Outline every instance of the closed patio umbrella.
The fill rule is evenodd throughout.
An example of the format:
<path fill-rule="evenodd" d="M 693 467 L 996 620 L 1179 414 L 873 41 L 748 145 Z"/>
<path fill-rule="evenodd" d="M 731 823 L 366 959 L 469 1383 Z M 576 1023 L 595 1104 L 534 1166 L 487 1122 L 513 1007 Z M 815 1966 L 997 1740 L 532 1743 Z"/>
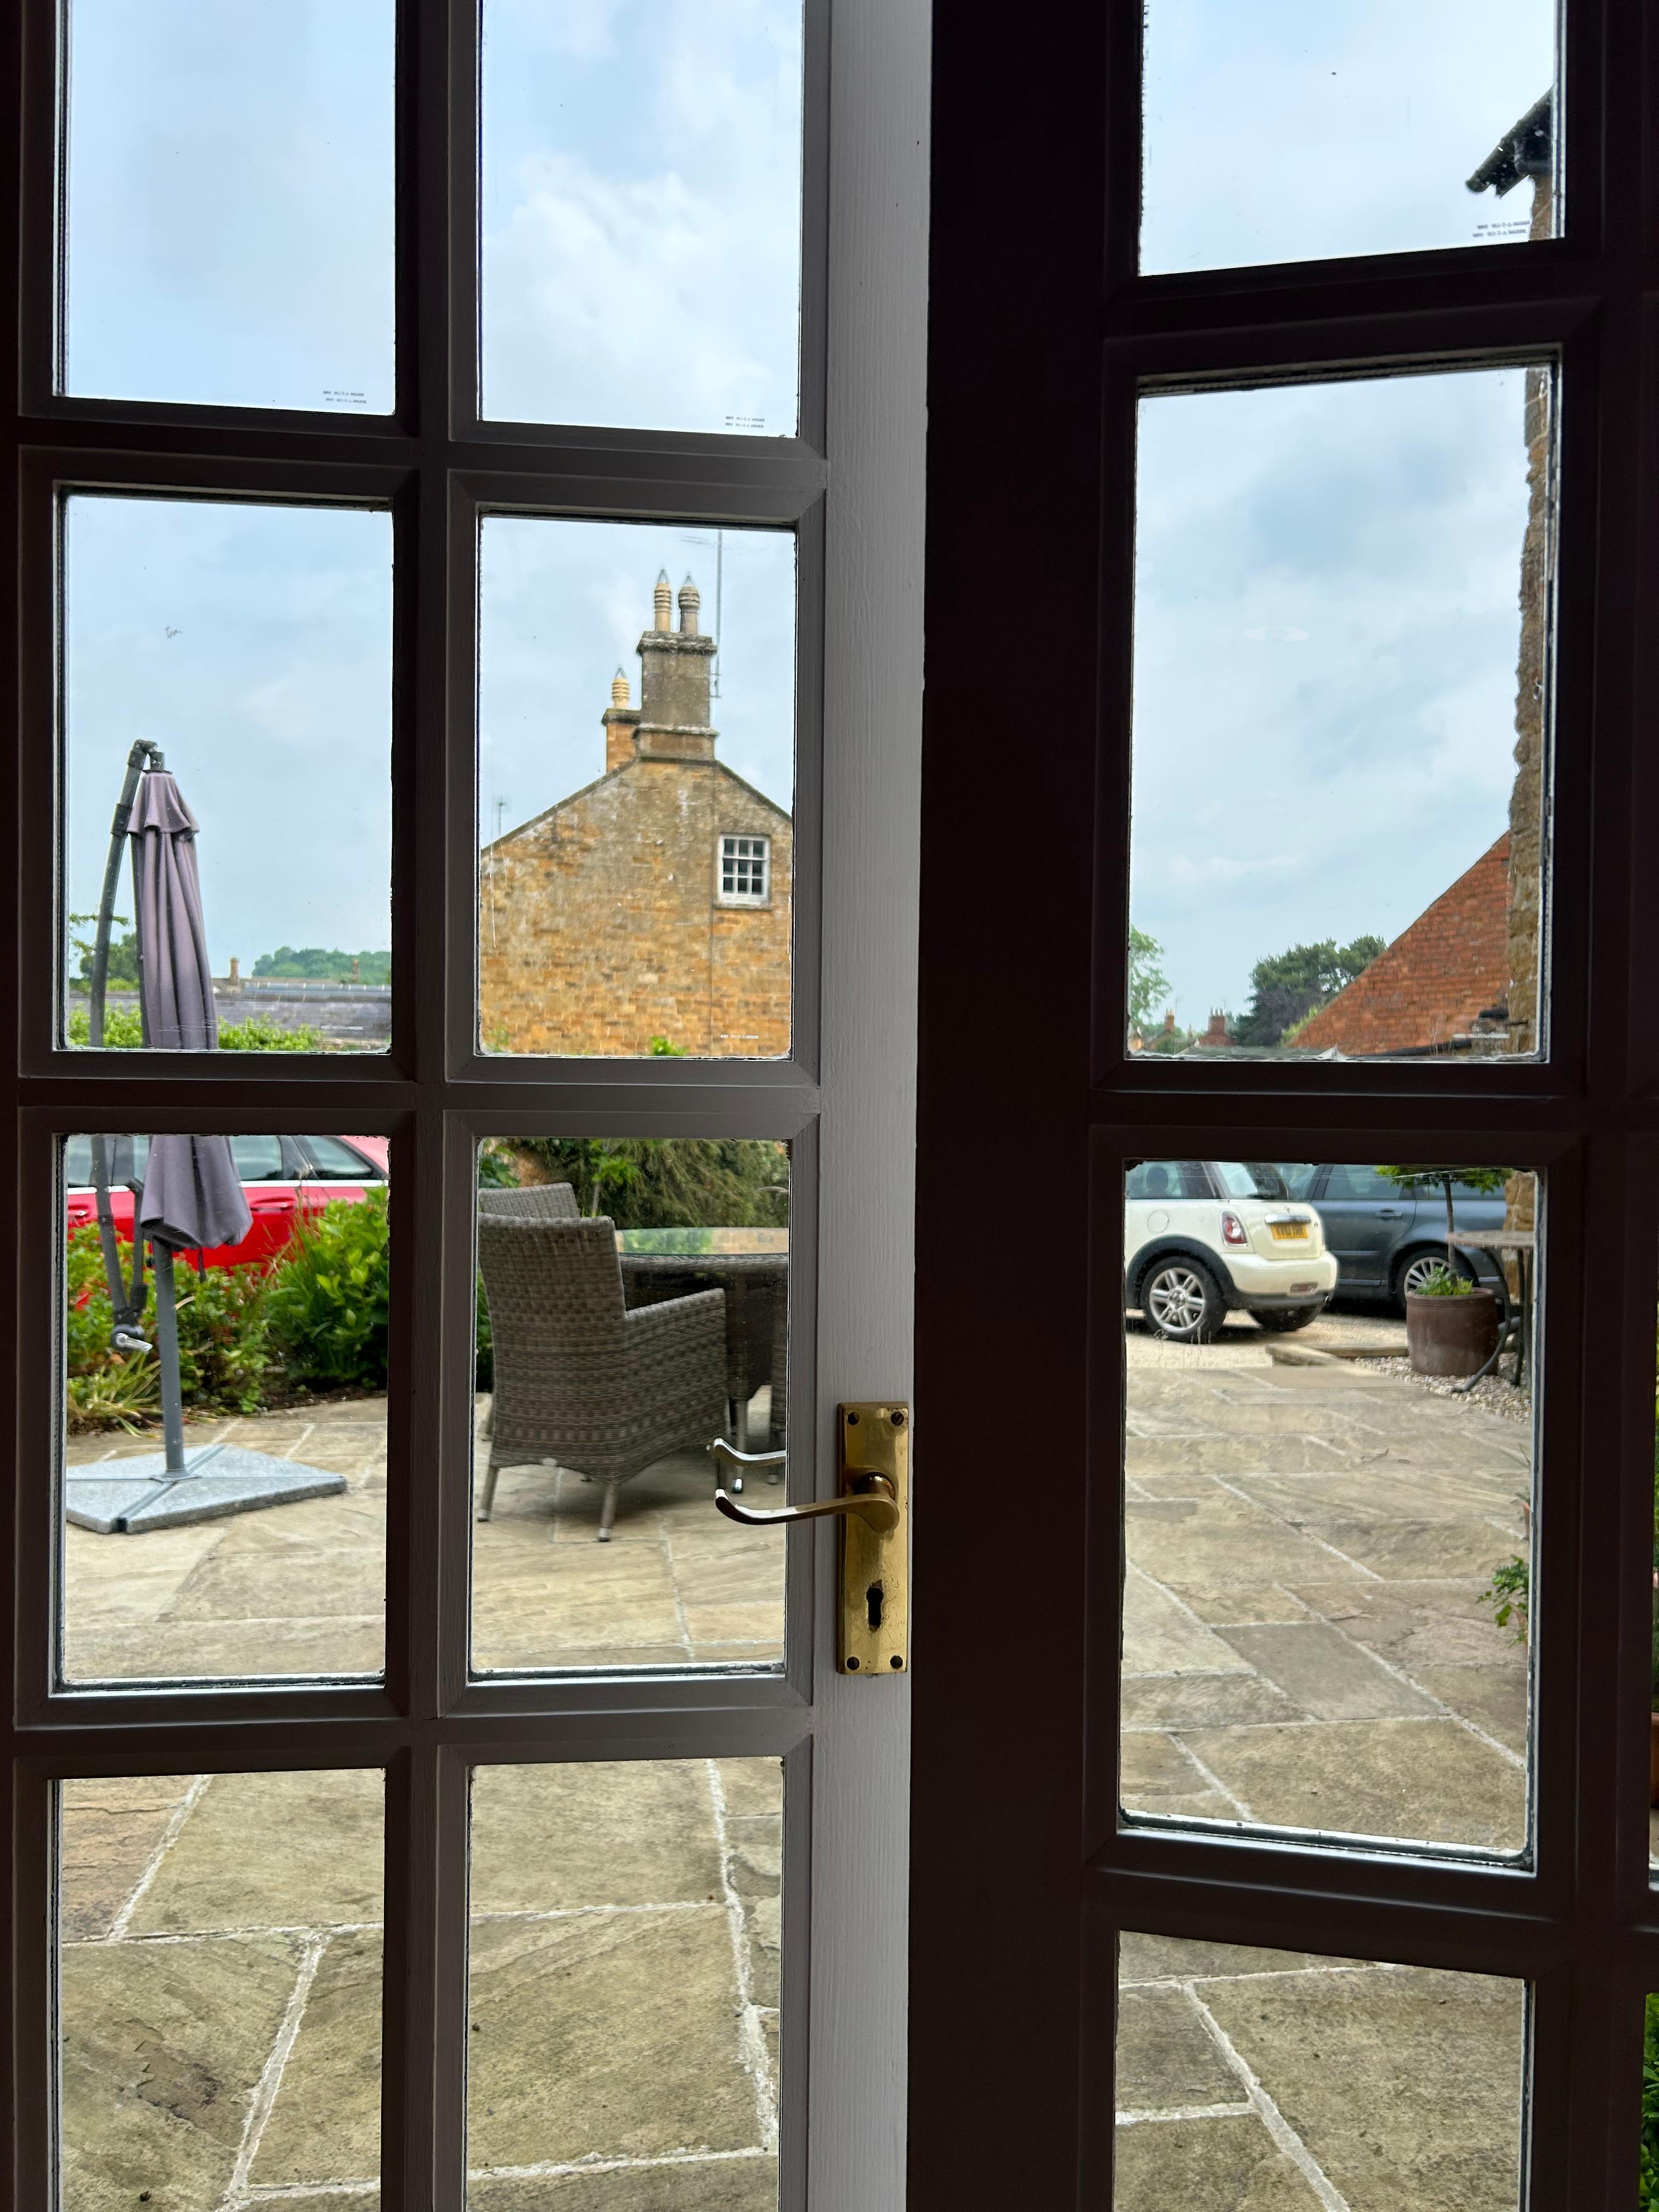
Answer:
<path fill-rule="evenodd" d="M 95 1137 L 92 1146 L 100 1234 L 115 1322 L 112 1342 L 123 1353 L 149 1348 L 142 1333 L 143 1243 L 149 1245 L 155 1284 L 155 1337 L 165 1448 L 161 1457 L 120 1462 L 118 1474 L 71 1475 L 66 1483 L 69 1519 L 107 1532 L 169 1526 L 345 1489 L 343 1478 L 222 1443 L 209 1447 L 187 1463 L 184 1445 L 174 1263 L 175 1252 L 239 1244 L 252 1220 L 228 1137 L 163 1133 L 151 1139 L 134 1222 L 132 1283 L 124 1283 L 109 1196 L 112 1152 L 125 1141 Z M 109 934 L 123 844 L 131 843 L 141 1012 L 144 1044 L 155 1049 L 198 1050 L 216 1048 L 219 1036 L 195 851 L 198 827 L 158 748 L 142 740 L 132 748 L 114 821 L 94 944 L 88 1035 L 94 1046 L 103 1042 Z"/>

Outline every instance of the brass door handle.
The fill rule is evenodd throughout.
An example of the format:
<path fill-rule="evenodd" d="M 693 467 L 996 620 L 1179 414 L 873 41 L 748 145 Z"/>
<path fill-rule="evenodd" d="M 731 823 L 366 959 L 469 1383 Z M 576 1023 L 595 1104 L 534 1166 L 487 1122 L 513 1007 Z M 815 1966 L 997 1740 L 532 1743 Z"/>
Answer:
<path fill-rule="evenodd" d="M 822 1516 L 855 1516 L 878 1535 L 890 1534 L 898 1526 L 900 1516 L 895 1486 L 883 1475 L 867 1473 L 852 1478 L 857 1487 L 839 1498 L 776 1510 L 757 1510 L 736 1502 L 744 1484 L 741 1471 L 734 1474 L 730 1488 L 716 1486 L 714 1505 L 725 1516 L 742 1525 L 762 1528 L 799 1522 Z M 784 1453 L 744 1454 L 737 1451 L 722 1439 L 714 1439 L 709 1448 L 718 1464 L 726 1459 L 737 1468 L 779 1465 L 784 1462 Z"/>

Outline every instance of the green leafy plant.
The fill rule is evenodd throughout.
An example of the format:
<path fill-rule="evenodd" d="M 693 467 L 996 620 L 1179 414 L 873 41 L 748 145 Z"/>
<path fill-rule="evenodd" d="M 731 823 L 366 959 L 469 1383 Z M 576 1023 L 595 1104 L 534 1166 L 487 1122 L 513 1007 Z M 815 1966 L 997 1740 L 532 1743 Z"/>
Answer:
<path fill-rule="evenodd" d="M 1468 1196 L 1494 1195 L 1503 1191 L 1513 1172 L 1512 1169 L 1449 1164 L 1418 1165 L 1380 1165 L 1376 1172 L 1395 1183 L 1402 1194 L 1417 1194 L 1437 1188 L 1443 1194 L 1449 1250 L 1455 1225 L 1454 1205 L 1455 1186 Z"/>
<path fill-rule="evenodd" d="M 1659 1996 L 1649 1995 L 1645 2002 L 1638 2188 L 1638 2205 L 1645 2211 L 1659 2204 Z"/>
<path fill-rule="evenodd" d="M 220 1050 L 252 1052 L 315 1052 L 326 1048 L 322 1031 L 310 1025 L 287 1029 L 262 1016 L 252 1016 L 241 1023 L 221 1024 L 218 1035 L 218 1047 Z"/>
<path fill-rule="evenodd" d="M 477 1185 L 479 1189 L 515 1188 L 519 1185 L 520 1178 L 511 1153 L 496 1141 L 486 1140 L 479 1149 L 477 1167 Z"/>
<path fill-rule="evenodd" d="M 619 1229 L 699 1226 L 787 1226 L 788 1216 L 788 1156 L 786 1146 L 772 1140 L 678 1139 L 530 1139 L 516 1148 L 537 1161 L 550 1180 L 570 1182 L 583 1215 L 611 1217 Z"/>
<path fill-rule="evenodd" d="M 181 1393 L 185 1405 L 200 1411 L 252 1413 L 264 1403 L 270 1370 L 268 1305 L 271 1277 L 259 1266 L 197 1272 L 182 1258 L 174 1264 Z M 96 1224 L 86 1224 L 70 1232 L 66 1252 L 65 1355 L 70 1429 L 137 1429 L 160 1417 L 159 1377 L 155 1352 L 121 1354 L 110 1346 L 112 1316 Z M 154 1287 L 140 1328 L 148 1334 L 154 1325 Z M 122 1246 L 123 1265 L 131 1268 L 131 1246 Z"/>
<path fill-rule="evenodd" d="M 1493 1604 L 1495 1625 L 1506 1628 L 1513 1619 L 1518 1622 L 1513 1640 L 1523 1644 L 1527 1638 L 1529 1613 L 1529 1567 L 1527 1559 L 1518 1556 L 1493 1571 L 1489 1586 L 1480 1594 L 1480 1601 Z"/>
<path fill-rule="evenodd" d="M 674 1044 L 667 1036 L 658 1036 L 651 1038 L 649 1049 L 651 1056 L 667 1056 L 682 1057 L 686 1056 L 686 1048 Z"/>
<path fill-rule="evenodd" d="M 389 1295 L 387 1193 L 383 1188 L 370 1190 L 361 1201 L 333 1200 L 298 1222 L 289 1245 L 270 1279 L 270 1330 L 289 1379 L 301 1388 L 386 1387 Z"/>
<path fill-rule="evenodd" d="M 318 1051 L 326 1048 L 321 1031 L 309 1025 L 288 1030 L 259 1015 L 241 1023 L 222 1024 L 218 1041 L 221 1050 L 254 1052 L 282 1051 L 293 1052 Z M 142 1019 L 137 1009 L 118 1006 L 105 1010 L 104 1048 L 112 1050 L 136 1050 L 143 1045 Z M 70 1008 L 65 1029 L 70 1046 L 87 1046 L 90 1041 L 89 1010 L 82 1006 Z"/>
<path fill-rule="evenodd" d="M 1474 1294 L 1478 1286 L 1471 1279 L 1453 1272 L 1443 1264 L 1437 1263 L 1426 1271 L 1416 1287 L 1415 1295 L 1437 1297 L 1468 1297 Z"/>

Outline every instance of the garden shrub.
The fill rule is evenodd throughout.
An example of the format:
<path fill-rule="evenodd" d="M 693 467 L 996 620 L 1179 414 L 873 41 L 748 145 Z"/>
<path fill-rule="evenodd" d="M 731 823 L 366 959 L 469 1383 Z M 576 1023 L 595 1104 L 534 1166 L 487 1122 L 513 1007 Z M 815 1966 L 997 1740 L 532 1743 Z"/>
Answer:
<path fill-rule="evenodd" d="M 1638 2193 L 1638 2205 L 1646 2212 L 1648 2208 L 1659 2207 L 1659 1996 L 1648 1995 L 1645 2003 Z"/>
<path fill-rule="evenodd" d="M 219 1049 L 233 1051 L 318 1051 L 325 1048 L 322 1032 L 314 1027 L 283 1028 L 261 1016 L 252 1016 L 243 1023 L 222 1024 L 218 1039 Z M 106 1009 L 103 1046 L 111 1050 L 140 1049 L 143 1042 L 142 1020 L 137 1009 L 117 1005 Z M 86 1006 L 74 1006 L 67 1015 L 66 1035 L 70 1046 L 88 1046 L 90 1036 L 89 1012 Z"/>
<path fill-rule="evenodd" d="M 288 1249 L 270 1278 L 270 1324 L 272 1339 L 291 1382 L 308 1387 L 384 1389 L 386 1382 L 389 1292 L 387 1192 L 371 1188 L 360 1201 L 335 1200 L 301 1219 Z"/>
<path fill-rule="evenodd" d="M 260 1267 L 195 1271 L 182 1257 L 174 1264 L 181 1393 L 186 1406 L 204 1412 L 252 1413 L 264 1403 L 269 1369 L 268 1312 L 270 1278 Z M 66 1255 L 66 1364 L 70 1429 L 138 1428 L 160 1417 L 159 1376 L 155 1353 L 118 1354 L 109 1346 L 112 1316 L 97 1226 L 88 1223 L 70 1231 Z M 151 1337 L 155 1323 L 154 1286 L 147 1273 L 148 1299 L 140 1328 Z M 131 1247 L 121 1246 L 122 1266 L 131 1271 Z"/>

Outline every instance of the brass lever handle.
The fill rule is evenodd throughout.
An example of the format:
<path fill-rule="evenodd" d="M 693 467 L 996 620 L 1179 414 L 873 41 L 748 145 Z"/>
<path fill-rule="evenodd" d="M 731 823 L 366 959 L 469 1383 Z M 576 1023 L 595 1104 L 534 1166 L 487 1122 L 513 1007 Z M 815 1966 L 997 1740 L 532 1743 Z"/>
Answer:
<path fill-rule="evenodd" d="M 856 1475 L 857 1491 L 836 1498 L 777 1510 L 757 1510 L 736 1502 L 744 1480 L 740 1472 L 734 1476 L 730 1490 L 718 1486 L 714 1494 L 715 1508 L 728 1518 L 744 1526 L 764 1527 L 796 1522 L 826 1516 L 856 1516 L 878 1534 L 890 1534 L 898 1526 L 899 1512 L 894 1486 L 882 1474 Z M 724 1458 L 737 1467 L 776 1465 L 785 1458 L 783 1453 L 740 1454 L 720 1438 L 709 1447 L 718 1462 Z"/>

